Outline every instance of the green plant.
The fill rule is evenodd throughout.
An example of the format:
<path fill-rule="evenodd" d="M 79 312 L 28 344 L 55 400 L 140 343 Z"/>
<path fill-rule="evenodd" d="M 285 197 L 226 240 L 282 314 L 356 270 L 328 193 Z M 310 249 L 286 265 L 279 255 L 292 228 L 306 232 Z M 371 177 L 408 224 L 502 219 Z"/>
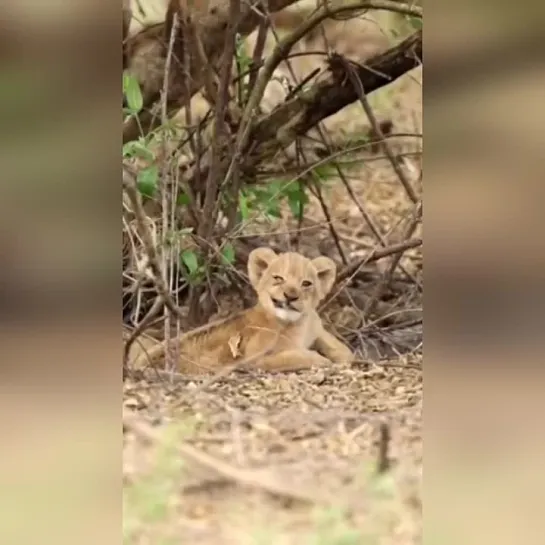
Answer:
<path fill-rule="evenodd" d="M 183 266 L 184 275 L 189 284 L 194 285 L 199 285 L 205 280 L 209 266 L 200 252 L 196 249 L 185 249 L 180 254 L 180 262 Z M 232 266 L 235 260 L 235 249 L 231 242 L 226 241 L 220 249 L 220 258 L 217 269 L 220 271 L 225 267 Z M 178 232 L 180 234 L 189 234 L 190 230 L 185 229 Z"/>
<path fill-rule="evenodd" d="M 177 498 L 178 477 L 182 469 L 183 465 L 177 450 L 180 434 L 176 428 L 171 436 L 165 432 L 165 440 L 158 444 L 156 455 L 151 471 L 147 475 L 139 477 L 132 483 L 123 487 L 123 542 L 127 544 L 138 543 L 140 534 L 144 532 L 161 532 L 161 525 L 170 518 L 176 507 L 175 502 Z M 158 543 L 168 543 L 168 536 L 164 536 Z"/>
<path fill-rule="evenodd" d="M 180 257 L 180 262 L 183 266 L 183 270 L 188 283 L 192 285 L 198 285 L 202 283 L 206 275 L 206 265 L 203 261 L 199 252 L 191 249 L 186 249 L 181 252 Z"/>
<path fill-rule="evenodd" d="M 264 185 L 252 186 L 248 186 L 241 190 L 239 194 L 239 211 L 242 221 L 248 221 L 252 212 L 271 220 L 281 217 L 281 206 L 282 202 L 287 202 L 294 217 L 299 218 L 303 215 L 305 206 L 309 201 L 304 182 L 299 180 L 292 182 L 287 182 L 280 180 L 274 180 Z"/>
<path fill-rule="evenodd" d="M 149 138 L 142 137 L 137 140 L 128 142 L 123 145 L 123 157 L 141 159 L 148 163 L 148 166 L 140 170 L 137 175 L 137 182 L 138 188 L 141 194 L 146 197 L 153 198 L 157 192 L 159 176 L 159 169 L 156 163 L 156 157 L 153 151 L 149 147 Z M 123 75 L 123 94 L 125 98 L 126 107 L 123 112 L 129 116 L 137 115 L 141 110 L 143 106 L 143 100 L 141 90 L 137 79 L 133 76 L 125 72 Z"/>
<path fill-rule="evenodd" d="M 316 532 L 313 541 L 313 545 L 365 545 L 373 543 L 364 541 L 362 533 L 351 525 L 347 514 L 343 508 L 330 506 L 328 509 L 318 511 L 318 516 L 316 524 Z"/>
<path fill-rule="evenodd" d="M 248 80 L 247 75 L 249 72 L 252 65 L 252 59 L 247 52 L 245 39 L 238 33 L 235 38 L 235 59 L 239 78 L 238 81 L 238 95 L 240 104 L 245 104 L 248 98 L 248 88 L 247 84 Z"/>
<path fill-rule="evenodd" d="M 124 109 L 124 113 L 128 115 L 136 115 L 143 109 L 143 96 L 137 79 L 132 75 L 124 71 L 123 76 L 123 92 L 125 99 L 126 106 Z"/>

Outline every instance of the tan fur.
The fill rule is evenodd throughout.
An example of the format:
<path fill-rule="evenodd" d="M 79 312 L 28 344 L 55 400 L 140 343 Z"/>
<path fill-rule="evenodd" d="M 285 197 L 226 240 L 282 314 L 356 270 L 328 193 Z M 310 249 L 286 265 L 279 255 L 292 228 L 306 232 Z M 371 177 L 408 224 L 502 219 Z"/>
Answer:
<path fill-rule="evenodd" d="M 292 252 L 277 254 L 270 248 L 257 248 L 249 255 L 248 270 L 250 281 L 258 296 L 258 302 L 253 308 L 193 330 L 173 341 L 173 348 L 177 345 L 179 352 L 178 371 L 191 374 L 216 370 L 220 367 L 259 356 L 250 365 L 269 371 L 295 371 L 335 363 L 351 362 L 354 358 L 351 350 L 325 329 L 316 310 L 318 304 L 332 288 L 335 279 L 336 267 L 334 261 L 322 256 L 311 260 L 298 253 Z M 137 359 L 136 365 L 165 363 L 165 343 L 161 343 Z M 268 348 L 270 352 L 261 356 Z"/>

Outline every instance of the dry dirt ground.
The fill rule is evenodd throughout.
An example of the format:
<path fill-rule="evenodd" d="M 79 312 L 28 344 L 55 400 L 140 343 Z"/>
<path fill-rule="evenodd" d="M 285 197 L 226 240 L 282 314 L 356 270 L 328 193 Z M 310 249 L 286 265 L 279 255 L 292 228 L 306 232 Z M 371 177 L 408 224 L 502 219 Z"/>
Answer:
<path fill-rule="evenodd" d="M 396 273 L 390 297 L 384 297 L 367 317 L 362 317 L 378 280 L 390 264 L 389 258 L 368 268 L 324 315 L 329 326 L 352 343 L 362 359 L 354 366 L 272 376 L 250 371 L 237 371 L 220 379 L 174 379 L 135 374 L 124 385 L 124 542 L 155 545 L 198 542 L 208 545 L 282 544 L 291 545 L 411 544 L 421 543 L 422 425 L 422 398 L 421 251 L 412 249 L 400 261 L 406 273 Z M 329 184 L 324 197 L 347 258 L 352 259 L 378 246 L 361 213 L 362 205 L 390 245 L 404 239 L 413 208 L 387 159 L 372 159 L 351 169 L 347 175 L 359 206 L 338 179 Z M 421 133 L 421 71 L 416 70 L 372 97 L 376 113 L 393 118 L 395 133 Z M 321 206 L 314 198 L 298 243 L 301 251 L 329 253 L 339 260 Z M 410 138 L 392 142 L 396 152 L 409 152 L 403 168 L 420 195 L 420 157 L 409 153 L 421 150 L 421 142 Z M 338 115 L 332 125 L 365 113 L 356 105 Z M 274 227 L 284 233 L 297 226 L 287 218 Z M 282 236 L 277 239 L 280 246 L 286 242 Z M 420 226 L 412 236 L 421 236 Z"/>

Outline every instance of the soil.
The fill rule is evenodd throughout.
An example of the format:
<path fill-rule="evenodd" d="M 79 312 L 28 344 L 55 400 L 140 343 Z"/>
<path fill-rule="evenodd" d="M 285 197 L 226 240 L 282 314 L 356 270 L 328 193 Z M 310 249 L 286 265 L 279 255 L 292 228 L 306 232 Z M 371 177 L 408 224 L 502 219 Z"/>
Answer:
<path fill-rule="evenodd" d="M 420 541 L 421 521 L 420 493 L 422 458 L 422 373 L 420 357 L 352 367 L 274 376 L 256 373 L 234 373 L 200 391 L 195 380 L 171 385 L 167 380 L 128 382 L 125 388 L 125 407 L 140 414 L 141 424 L 126 430 L 124 474 L 127 483 L 135 483 L 147 473 L 157 470 L 139 432 L 141 426 L 162 430 L 170 426 L 180 431 L 174 445 L 187 444 L 214 458 L 203 465 L 196 459 L 186 459 L 183 451 L 177 452 L 180 459 L 189 461 L 174 477 L 175 491 L 172 498 L 176 505 L 165 521 L 166 529 L 151 526 L 140 530 L 140 538 L 149 531 L 152 540 L 169 535 L 214 544 L 254 543 L 264 530 L 265 543 L 312 543 L 329 514 L 340 512 L 338 523 L 340 538 L 350 532 L 368 532 L 384 543 L 416 543 Z M 226 474 L 223 463 L 231 468 Z"/>

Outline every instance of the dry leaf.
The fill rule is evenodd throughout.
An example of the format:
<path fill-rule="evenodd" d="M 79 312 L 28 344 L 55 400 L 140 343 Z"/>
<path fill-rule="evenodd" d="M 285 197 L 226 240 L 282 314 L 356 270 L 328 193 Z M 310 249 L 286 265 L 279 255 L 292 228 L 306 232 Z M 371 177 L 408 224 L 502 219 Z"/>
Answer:
<path fill-rule="evenodd" d="M 233 358 L 236 358 L 242 355 L 240 351 L 240 346 L 242 338 L 240 334 L 234 336 L 229 339 L 228 344 L 232 354 Z"/>

